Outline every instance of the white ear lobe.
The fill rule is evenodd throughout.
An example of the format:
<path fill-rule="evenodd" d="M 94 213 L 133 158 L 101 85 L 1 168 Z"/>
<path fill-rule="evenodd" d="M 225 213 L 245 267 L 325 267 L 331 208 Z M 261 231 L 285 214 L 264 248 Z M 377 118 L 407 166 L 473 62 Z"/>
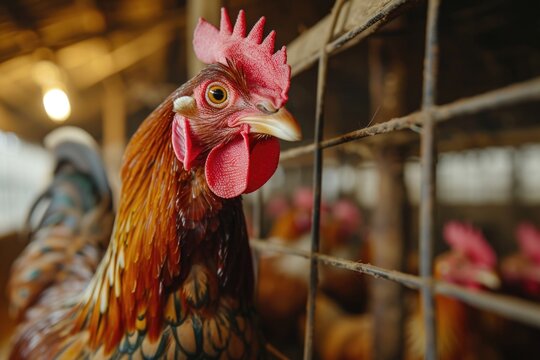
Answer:
<path fill-rule="evenodd" d="M 173 101 L 173 110 L 177 113 L 185 116 L 189 116 L 195 113 L 195 111 L 197 107 L 196 102 L 194 98 L 190 96 L 183 96 L 179 98 L 178 98 Z"/>

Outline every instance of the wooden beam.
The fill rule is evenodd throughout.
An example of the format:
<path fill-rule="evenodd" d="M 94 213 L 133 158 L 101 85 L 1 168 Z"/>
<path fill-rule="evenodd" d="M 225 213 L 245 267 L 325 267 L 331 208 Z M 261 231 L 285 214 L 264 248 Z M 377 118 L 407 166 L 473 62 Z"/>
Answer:
<path fill-rule="evenodd" d="M 380 267 L 399 271 L 403 270 L 406 245 L 405 217 L 406 189 L 404 178 L 404 158 L 402 149 L 394 144 L 388 144 L 374 148 L 375 169 L 378 175 L 378 198 L 375 206 L 370 241 L 373 264 Z M 377 113 L 379 119 L 387 119 L 402 115 L 405 109 L 407 70 L 401 56 L 405 50 L 402 37 L 372 38 L 368 42 L 369 84 L 372 113 Z M 399 284 L 370 279 L 370 306 L 374 321 L 374 336 L 373 340 L 374 358 L 386 360 L 399 358 L 403 351 L 404 344 L 403 329 L 405 311 L 403 301 L 403 288 Z M 399 28 L 403 26 L 402 22 L 393 22 L 392 26 Z"/>
<path fill-rule="evenodd" d="M 118 75 L 107 79 L 103 83 L 103 100 L 102 109 L 103 113 L 102 120 L 103 138 L 102 145 L 104 160 L 113 194 L 115 204 L 118 204 L 121 183 L 120 174 L 120 169 L 123 155 L 126 144 L 126 124 L 127 120 L 126 97 L 126 88 L 123 81 Z"/>
<path fill-rule="evenodd" d="M 187 20 L 186 43 L 191 44 L 193 40 L 193 32 L 198 22 L 201 17 L 213 24 L 219 27 L 221 0 L 207 0 L 203 1 L 197 0 L 188 0 L 186 7 L 187 9 Z M 191 46 L 188 46 L 187 57 L 188 76 L 191 78 L 200 72 L 205 65 L 197 59 Z"/>
<path fill-rule="evenodd" d="M 65 69 L 70 74 L 73 81 L 79 88 L 87 88 L 123 71 L 167 46 L 174 37 L 174 32 L 178 27 L 179 22 L 177 17 L 162 22 L 138 37 L 115 49 L 98 59 L 92 59 L 81 66 L 74 69 Z"/>
<path fill-rule="evenodd" d="M 140 35 L 107 53 L 101 56 L 86 59 L 86 61 L 77 62 L 77 66 L 64 68 L 73 84 L 79 88 L 87 88 L 94 85 L 110 76 L 114 75 L 145 59 L 169 44 L 175 36 L 174 32 L 184 27 L 183 12 L 177 12 L 145 31 Z M 0 79 L 0 96 L 10 96 L 17 87 L 14 88 L 13 84 L 28 83 L 34 80 L 27 75 L 32 73 L 36 58 L 31 55 L 22 55 L 0 63 L 0 71 L 3 75 Z M 101 39 L 107 43 L 107 38 L 93 37 L 81 41 L 88 41 L 92 39 Z M 111 37 L 115 37 L 117 33 L 111 33 Z"/>

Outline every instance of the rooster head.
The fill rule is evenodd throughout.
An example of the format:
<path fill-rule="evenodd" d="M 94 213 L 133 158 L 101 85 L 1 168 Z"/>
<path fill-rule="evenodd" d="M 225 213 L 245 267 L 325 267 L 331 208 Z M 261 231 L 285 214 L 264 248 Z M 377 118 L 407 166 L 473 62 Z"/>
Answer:
<path fill-rule="evenodd" d="M 435 268 L 436 276 L 449 282 L 475 289 L 480 289 L 484 288 L 495 289 L 500 286 L 500 280 L 496 270 L 496 266 L 497 258 L 495 252 L 486 240 L 481 231 L 468 224 L 453 221 L 445 224 L 443 236 L 452 250 L 437 257 Z"/>
<path fill-rule="evenodd" d="M 278 165 L 280 148 L 277 138 L 290 141 L 299 140 L 302 136 L 297 122 L 285 107 L 290 81 L 290 68 L 286 61 L 286 51 L 285 47 L 274 53 L 275 32 L 271 32 L 263 41 L 264 17 L 260 19 L 246 37 L 246 22 L 244 12 L 240 12 L 233 28 L 226 10 L 222 9 L 219 30 L 201 18 L 195 30 L 193 43 L 196 56 L 208 65 L 202 72 L 189 82 L 173 101 L 174 118 L 172 128 L 172 145 L 177 158 L 187 171 L 196 166 L 204 166 L 207 183 L 214 194 L 224 198 L 230 198 L 257 190 L 272 176 Z"/>

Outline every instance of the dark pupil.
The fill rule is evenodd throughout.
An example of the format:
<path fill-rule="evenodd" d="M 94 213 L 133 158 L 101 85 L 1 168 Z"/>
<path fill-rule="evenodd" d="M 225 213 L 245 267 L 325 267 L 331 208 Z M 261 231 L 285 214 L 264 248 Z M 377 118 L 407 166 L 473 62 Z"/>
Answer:
<path fill-rule="evenodd" d="M 213 97 L 216 101 L 220 101 L 224 100 L 225 96 L 225 94 L 223 90 L 218 88 L 219 89 L 211 89 L 210 91 Z"/>

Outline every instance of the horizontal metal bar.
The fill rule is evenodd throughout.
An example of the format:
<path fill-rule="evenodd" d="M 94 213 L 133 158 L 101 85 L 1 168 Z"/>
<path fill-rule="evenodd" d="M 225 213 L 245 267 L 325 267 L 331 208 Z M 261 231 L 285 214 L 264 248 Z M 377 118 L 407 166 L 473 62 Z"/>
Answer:
<path fill-rule="evenodd" d="M 434 118 L 436 122 L 448 121 L 459 116 L 477 113 L 484 110 L 497 108 L 529 101 L 534 100 L 540 100 L 540 76 L 533 79 L 501 88 L 478 95 L 462 99 L 443 105 L 431 107 L 429 110 L 424 111 L 418 111 L 402 117 L 392 119 L 388 121 L 350 132 L 321 142 L 320 147 L 324 149 L 339 145 L 348 142 L 371 136 L 407 129 L 414 125 L 421 125 L 424 120 L 427 111 Z M 289 160 L 301 155 L 312 153 L 315 148 L 313 144 L 310 144 L 283 151 L 281 155 L 281 160 Z"/>
<path fill-rule="evenodd" d="M 328 31 L 331 24 L 330 15 L 324 18 L 301 35 L 287 46 L 288 50 L 288 59 L 292 72 L 292 77 L 307 69 L 316 62 L 323 46 L 327 54 L 334 54 L 341 50 L 352 46 L 371 34 L 399 14 L 399 10 L 405 5 L 411 3 L 418 2 L 418 0 L 389 0 L 385 1 L 375 0 L 352 0 L 344 7 L 339 17 L 341 27 L 337 27 L 332 33 L 334 35 L 345 32 L 336 39 L 326 44 L 325 38 L 320 36 Z"/>
<path fill-rule="evenodd" d="M 372 265 L 344 259 L 319 253 L 313 253 L 313 257 L 317 259 L 321 263 L 328 265 L 361 273 L 367 274 L 374 277 L 398 282 L 405 286 L 413 289 L 417 289 L 422 285 L 422 281 L 420 277 L 404 273 L 397 271 L 389 270 Z M 257 250 L 271 252 L 277 252 L 289 255 L 297 256 L 310 259 L 311 255 L 309 251 L 295 248 L 267 241 L 252 239 L 250 241 L 251 246 Z"/>
<path fill-rule="evenodd" d="M 434 287 L 435 293 L 458 299 L 472 306 L 490 311 L 510 319 L 522 322 L 540 328 L 540 304 L 514 297 L 486 292 L 469 290 L 465 288 L 442 281 L 434 281 Z M 382 268 L 372 265 L 318 253 L 312 254 L 321 263 L 339 268 L 369 275 L 378 278 L 396 282 L 411 289 L 419 289 L 425 284 L 425 280 L 418 276 Z M 311 255 L 309 251 L 258 239 L 250 239 L 250 245 L 258 251 L 273 252 L 310 259 Z"/>
<path fill-rule="evenodd" d="M 456 285 L 439 281 L 435 283 L 435 292 L 439 294 L 458 299 L 468 304 L 478 308 L 488 310 L 508 318 L 532 325 L 540 328 L 540 305 L 536 303 L 518 298 L 509 296 L 485 292 L 475 291 L 465 289 Z"/>

